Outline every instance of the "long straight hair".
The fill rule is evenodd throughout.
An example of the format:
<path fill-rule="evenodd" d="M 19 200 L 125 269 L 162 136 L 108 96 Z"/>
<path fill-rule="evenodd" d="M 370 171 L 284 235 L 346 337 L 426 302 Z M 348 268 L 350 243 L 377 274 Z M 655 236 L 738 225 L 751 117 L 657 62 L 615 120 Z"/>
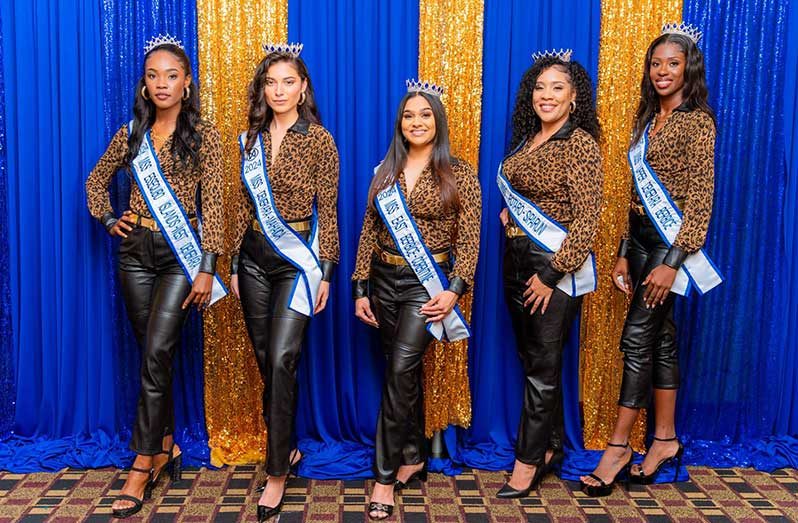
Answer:
<path fill-rule="evenodd" d="M 321 124 L 321 118 L 315 102 L 314 91 L 307 67 L 302 59 L 285 52 L 273 52 L 264 57 L 257 67 L 255 73 L 248 90 L 249 106 L 247 138 L 245 149 L 248 153 L 254 145 L 258 134 L 267 130 L 274 117 L 274 112 L 268 104 L 264 92 L 268 71 L 271 66 L 280 62 L 288 62 L 296 69 L 301 81 L 307 81 L 307 86 L 305 92 L 306 97 L 304 103 L 296 107 L 301 118 L 312 123 Z"/>
<path fill-rule="evenodd" d="M 196 82 L 192 81 L 188 86 L 189 94 L 188 99 L 181 101 L 181 109 L 178 115 L 170 151 L 173 157 L 185 165 L 197 166 L 199 162 L 199 152 L 202 142 L 201 136 L 197 130 L 197 126 L 200 121 L 200 106 L 199 91 Z M 134 122 L 132 130 L 128 137 L 128 151 L 123 160 L 123 166 L 129 170 L 133 159 L 137 154 L 145 134 L 154 124 L 156 116 L 156 107 L 152 100 L 142 96 L 142 91 L 145 86 L 145 70 L 136 85 L 133 108 L 134 116 Z M 191 65 L 188 57 L 184 50 L 174 44 L 162 44 L 149 51 L 145 56 L 144 65 L 145 69 L 147 59 L 154 53 L 162 50 L 170 53 L 177 58 L 187 76 L 191 77 Z"/>
<path fill-rule="evenodd" d="M 433 142 L 433 147 L 430 161 L 434 180 L 438 187 L 444 210 L 448 212 L 460 210 L 460 201 L 456 182 L 452 169 L 452 161 L 450 150 L 448 123 L 444 107 L 439 97 L 422 92 L 409 92 L 401 99 L 395 120 L 393 137 L 387 152 L 375 175 L 372 179 L 368 195 L 369 205 L 374 207 L 374 200 L 377 194 L 397 181 L 400 174 L 406 166 L 409 146 L 402 132 L 402 120 L 406 104 L 413 97 L 420 96 L 427 100 L 432 110 L 436 128 L 436 132 Z"/>
<path fill-rule="evenodd" d="M 685 80 L 683 88 L 683 100 L 687 107 L 692 110 L 696 109 L 704 112 L 712 118 L 714 124 L 717 125 L 714 113 L 708 102 L 708 93 L 703 54 L 693 41 L 689 37 L 679 34 L 666 33 L 652 41 L 646 53 L 641 84 L 641 91 L 640 100 L 635 115 L 634 121 L 632 145 L 637 144 L 643 135 L 646 127 L 660 107 L 659 97 L 651 81 L 650 70 L 653 53 L 660 44 L 671 43 L 678 45 L 685 55 L 686 60 L 684 76 Z"/>

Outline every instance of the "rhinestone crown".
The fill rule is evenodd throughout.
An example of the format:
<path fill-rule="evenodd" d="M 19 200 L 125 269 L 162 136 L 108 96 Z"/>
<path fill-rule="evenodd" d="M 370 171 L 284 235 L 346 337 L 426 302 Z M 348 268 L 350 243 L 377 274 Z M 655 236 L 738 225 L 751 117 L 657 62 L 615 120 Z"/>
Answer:
<path fill-rule="evenodd" d="M 406 80 L 407 92 L 423 92 L 430 95 L 435 96 L 440 98 L 444 92 L 444 87 L 430 82 L 412 79 Z"/>

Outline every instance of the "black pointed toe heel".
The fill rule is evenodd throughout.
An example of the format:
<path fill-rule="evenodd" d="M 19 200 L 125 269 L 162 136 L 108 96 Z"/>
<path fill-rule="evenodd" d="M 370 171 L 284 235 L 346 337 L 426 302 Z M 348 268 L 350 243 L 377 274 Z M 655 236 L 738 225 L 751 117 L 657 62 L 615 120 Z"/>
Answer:
<path fill-rule="evenodd" d="M 400 491 L 406 488 L 414 479 L 418 479 L 422 483 L 426 482 L 428 477 L 428 466 L 426 460 L 421 470 L 415 472 L 408 478 L 406 482 L 403 482 L 399 480 L 395 481 L 394 490 L 396 491 Z"/>
<path fill-rule="evenodd" d="M 609 483 L 607 483 L 596 475 L 592 473 L 587 475 L 601 484 L 599 485 L 589 485 L 580 480 L 580 490 L 590 497 L 605 497 L 612 493 L 615 483 L 621 478 L 625 478 L 625 482 L 628 490 L 628 485 L 630 473 L 630 469 L 633 457 L 633 452 L 631 452 L 629 459 L 626 463 Z M 622 448 L 629 448 L 628 442 L 624 444 L 618 444 L 608 443 L 608 446 Z"/>
<path fill-rule="evenodd" d="M 677 452 L 672 456 L 659 461 L 654 471 L 650 474 L 645 474 L 642 469 L 641 465 L 639 474 L 630 474 L 630 481 L 636 484 L 649 485 L 655 482 L 663 466 L 669 463 L 675 463 L 675 469 L 673 482 L 677 482 L 680 469 L 684 451 L 684 447 L 680 440 L 676 437 L 670 438 L 659 438 L 655 436 L 652 438 L 657 441 L 663 442 L 678 441 L 678 447 Z"/>

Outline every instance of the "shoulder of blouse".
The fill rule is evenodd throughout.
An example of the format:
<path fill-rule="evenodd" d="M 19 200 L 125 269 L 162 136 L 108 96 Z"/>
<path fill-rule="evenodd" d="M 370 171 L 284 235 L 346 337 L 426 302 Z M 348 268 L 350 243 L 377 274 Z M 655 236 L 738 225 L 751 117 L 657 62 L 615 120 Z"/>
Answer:
<path fill-rule="evenodd" d="M 200 120 L 197 125 L 197 130 L 203 138 L 203 139 L 208 138 L 212 140 L 221 141 L 221 136 L 219 132 L 215 126 L 211 122 L 204 120 Z"/>
<path fill-rule="evenodd" d="M 714 122 L 711 116 L 705 112 L 699 109 L 695 109 L 686 113 L 684 117 L 689 125 L 693 126 L 697 129 L 710 129 L 713 133 L 716 131 Z"/>
<path fill-rule="evenodd" d="M 332 135 L 329 130 L 324 127 L 323 125 L 314 123 L 310 123 L 308 129 L 308 136 L 315 137 L 323 139 L 328 139 L 334 143 L 334 139 Z"/>
<path fill-rule="evenodd" d="M 599 150 L 599 145 L 592 135 L 591 136 L 588 132 L 581 128 L 576 128 L 573 132 L 569 140 L 573 143 L 585 148 L 589 150 L 593 149 L 597 151 Z"/>
<path fill-rule="evenodd" d="M 456 178 L 459 177 L 476 178 L 476 172 L 472 166 L 466 161 L 458 157 L 451 157 L 450 162 L 451 168 L 452 166 L 452 171 Z"/>

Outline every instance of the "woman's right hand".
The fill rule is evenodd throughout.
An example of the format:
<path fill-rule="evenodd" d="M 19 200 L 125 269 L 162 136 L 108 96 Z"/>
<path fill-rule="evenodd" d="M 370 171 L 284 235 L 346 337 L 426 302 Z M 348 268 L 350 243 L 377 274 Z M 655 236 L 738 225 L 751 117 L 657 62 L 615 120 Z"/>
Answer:
<path fill-rule="evenodd" d="M 627 295 L 632 295 L 632 286 L 629 271 L 629 264 L 627 258 L 623 257 L 619 257 L 612 272 L 612 280 L 616 287 Z"/>
<path fill-rule="evenodd" d="M 508 208 L 503 208 L 500 213 L 499 216 L 501 224 L 506 227 L 509 221 L 509 213 Z"/>
<path fill-rule="evenodd" d="M 238 298 L 240 301 L 240 294 L 239 287 L 238 274 L 233 274 L 232 276 L 231 274 L 230 287 L 237 299 Z"/>
<path fill-rule="evenodd" d="M 362 297 L 355 300 L 355 316 L 360 320 L 366 324 L 373 327 L 379 327 L 377 320 L 371 309 L 369 297 Z"/>
<path fill-rule="evenodd" d="M 122 215 L 114 224 L 109 230 L 109 234 L 113 236 L 119 236 L 123 238 L 127 238 L 126 232 L 129 232 L 133 230 L 131 225 L 135 225 L 135 220 L 129 217 L 132 213 L 129 209 L 122 214 Z"/>

